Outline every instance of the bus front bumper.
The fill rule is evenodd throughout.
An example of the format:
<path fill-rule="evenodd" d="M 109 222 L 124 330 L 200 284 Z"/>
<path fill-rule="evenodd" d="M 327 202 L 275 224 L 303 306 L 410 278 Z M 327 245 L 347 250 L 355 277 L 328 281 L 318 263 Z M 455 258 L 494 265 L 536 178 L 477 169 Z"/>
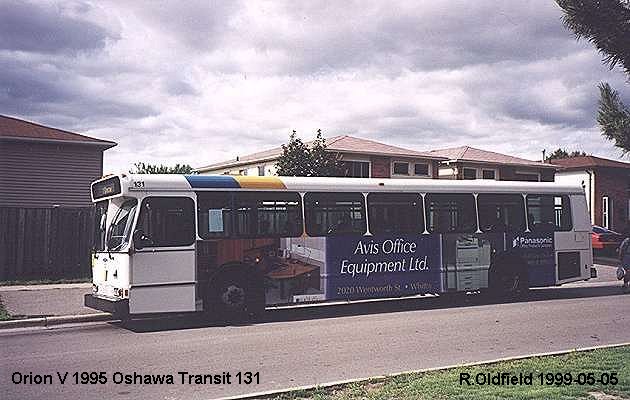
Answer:
<path fill-rule="evenodd" d="M 91 294 L 85 294 L 84 299 L 84 306 L 97 310 L 111 313 L 115 315 L 121 316 L 125 316 L 129 314 L 129 304 L 128 299 L 120 300 L 111 300 L 95 296 Z"/>

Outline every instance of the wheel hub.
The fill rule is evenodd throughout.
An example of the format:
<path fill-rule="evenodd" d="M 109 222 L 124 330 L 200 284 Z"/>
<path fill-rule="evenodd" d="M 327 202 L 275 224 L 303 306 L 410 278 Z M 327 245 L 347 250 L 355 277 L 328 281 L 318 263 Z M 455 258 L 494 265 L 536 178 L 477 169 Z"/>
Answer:
<path fill-rule="evenodd" d="M 225 290 L 221 297 L 224 304 L 228 306 L 235 308 L 244 305 L 245 296 L 245 292 L 242 288 L 235 285 L 229 285 Z"/>

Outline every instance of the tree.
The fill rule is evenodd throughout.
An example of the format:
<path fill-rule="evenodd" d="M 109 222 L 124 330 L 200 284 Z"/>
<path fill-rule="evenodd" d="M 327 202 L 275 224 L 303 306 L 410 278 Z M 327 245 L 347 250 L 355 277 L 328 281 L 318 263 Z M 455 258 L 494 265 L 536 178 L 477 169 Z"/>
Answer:
<path fill-rule="evenodd" d="M 310 168 L 310 164 L 309 162 L 310 156 L 308 147 L 304 144 L 302 140 L 296 136 L 296 132 L 294 129 L 290 135 L 288 143 L 282 145 L 282 155 L 277 159 L 276 166 L 277 174 L 281 176 L 309 176 Z"/>
<path fill-rule="evenodd" d="M 193 173 L 193 169 L 190 165 L 186 164 L 176 164 L 172 167 L 167 166 L 162 164 L 158 165 L 150 164 L 142 162 L 134 163 L 135 170 L 130 170 L 130 173 L 139 174 L 189 174 Z"/>
<path fill-rule="evenodd" d="M 560 159 L 575 157 L 586 156 L 588 155 L 585 152 L 576 150 L 569 153 L 566 149 L 560 148 L 558 148 L 548 156 L 547 160 Z"/>
<path fill-rule="evenodd" d="M 337 154 L 328 151 L 321 130 L 317 131 L 316 139 L 312 142 L 310 146 L 304 143 L 297 135 L 294 129 L 289 138 L 288 144 L 282 144 L 283 153 L 278 159 L 276 163 L 277 174 L 281 176 L 339 176 L 341 172 L 340 162 Z"/>
<path fill-rule="evenodd" d="M 564 13 L 563 22 L 566 27 L 573 31 L 577 39 L 584 38 L 591 42 L 604 57 L 602 62 L 611 69 L 619 64 L 630 77 L 630 1 L 626 0 L 556 0 L 557 4 L 561 7 Z M 597 119 L 603 136 L 614 142 L 616 146 L 622 149 L 624 155 L 630 152 L 630 111 L 619 98 L 618 92 L 613 89 L 606 82 L 599 85 L 600 93 L 599 109 Z"/>
<path fill-rule="evenodd" d="M 340 176 L 342 171 L 340 159 L 338 154 L 327 150 L 326 142 L 322 135 L 321 129 L 317 130 L 316 138 L 313 142 L 310 149 L 311 169 L 313 176 Z"/>
<path fill-rule="evenodd" d="M 630 111 L 620 99 L 618 93 L 611 88 L 606 82 L 599 85 L 600 93 L 599 107 L 597 120 L 604 136 L 608 139 L 614 142 L 616 146 L 622 149 L 624 155 L 630 151 Z"/>

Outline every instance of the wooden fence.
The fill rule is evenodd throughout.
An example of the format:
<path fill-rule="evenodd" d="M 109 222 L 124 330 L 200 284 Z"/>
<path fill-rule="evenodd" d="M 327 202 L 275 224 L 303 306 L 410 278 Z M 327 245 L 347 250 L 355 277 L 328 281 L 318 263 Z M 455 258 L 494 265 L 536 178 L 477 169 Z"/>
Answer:
<path fill-rule="evenodd" d="M 0 281 L 88 278 L 91 274 L 91 249 L 94 232 L 94 207 L 76 208 L 57 207 L 53 208 L 30 208 L 0 207 Z"/>

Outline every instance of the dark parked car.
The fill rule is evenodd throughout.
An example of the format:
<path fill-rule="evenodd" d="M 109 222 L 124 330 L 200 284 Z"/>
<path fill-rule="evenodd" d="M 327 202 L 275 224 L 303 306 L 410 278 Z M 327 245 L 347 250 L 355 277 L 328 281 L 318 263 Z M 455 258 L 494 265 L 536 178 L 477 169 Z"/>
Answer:
<path fill-rule="evenodd" d="M 593 225 L 591 234 L 592 246 L 593 250 L 608 253 L 615 253 L 621 242 L 625 237 L 621 234 L 616 232 L 602 227 L 601 226 Z"/>

